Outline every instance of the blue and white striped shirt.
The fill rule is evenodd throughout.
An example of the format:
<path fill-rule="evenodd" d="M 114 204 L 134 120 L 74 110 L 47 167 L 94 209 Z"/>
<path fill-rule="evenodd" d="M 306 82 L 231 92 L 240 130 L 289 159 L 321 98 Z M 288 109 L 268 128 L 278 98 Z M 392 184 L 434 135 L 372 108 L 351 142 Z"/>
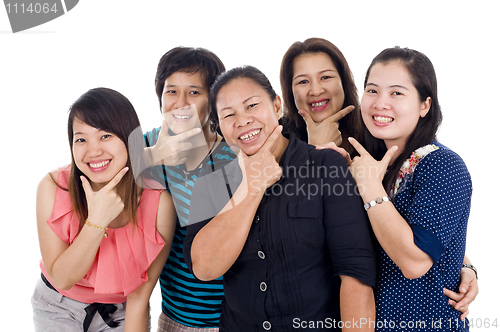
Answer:
<path fill-rule="evenodd" d="M 181 226 L 187 225 L 190 208 L 190 203 L 193 185 L 203 168 L 210 167 L 215 171 L 219 160 L 232 160 L 236 157 L 224 140 L 201 162 L 200 167 L 193 171 L 186 172 L 185 164 L 171 167 L 161 166 L 152 167 L 148 171 L 149 175 L 161 183 L 165 184 L 173 198 L 178 217 L 176 229 L 169 257 L 160 276 L 160 281 L 162 297 L 162 311 L 169 317 L 175 321 L 186 326 L 201 328 L 209 328 L 218 327 L 222 301 L 224 297 L 222 277 L 208 282 L 198 280 L 189 270 L 185 262 L 183 254 L 183 242 L 186 235 L 186 228 Z M 144 134 L 147 147 L 157 143 L 160 127 Z"/>

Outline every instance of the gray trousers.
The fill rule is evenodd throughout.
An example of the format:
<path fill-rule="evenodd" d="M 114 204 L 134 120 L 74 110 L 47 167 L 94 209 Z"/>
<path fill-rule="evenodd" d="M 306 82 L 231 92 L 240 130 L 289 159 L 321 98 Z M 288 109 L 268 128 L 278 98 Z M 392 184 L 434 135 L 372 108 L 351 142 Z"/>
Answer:
<path fill-rule="evenodd" d="M 85 308 L 90 304 L 80 302 L 67 297 L 47 287 L 40 278 L 37 282 L 34 293 L 31 300 L 33 309 L 33 318 L 36 332 L 43 331 L 59 332 L 78 331 L 83 331 L 83 323 L 86 316 Z M 114 304 L 118 308 L 114 313 L 110 315 L 110 318 L 119 323 L 119 327 L 113 328 L 109 327 L 98 313 L 96 313 L 89 327 L 88 332 L 106 331 L 115 332 L 124 332 L 126 303 Z"/>

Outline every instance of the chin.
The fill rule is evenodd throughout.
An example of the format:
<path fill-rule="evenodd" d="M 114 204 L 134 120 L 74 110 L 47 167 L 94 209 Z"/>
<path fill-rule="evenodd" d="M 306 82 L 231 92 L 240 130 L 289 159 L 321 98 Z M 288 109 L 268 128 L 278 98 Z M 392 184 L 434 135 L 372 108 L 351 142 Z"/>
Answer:
<path fill-rule="evenodd" d="M 171 131 L 177 135 L 181 134 L 185 132 L 194 128 L 195 128 L 195 126 L 191 124 L 185 124 L 181 125 L 175 125 L 171 127 L 170 126 Z"/>
<path fill-rule="evenodd" d="M 325 110 L 320 112 L 314 113 L 313 114 L 311 117 L 315 123 L 319 123 L 323 121 L 327 118 L 334 114 L 335 113 Z"/>
<path fill-rule="evenodd" d="M 250 156 L 255 154 L 259 151 L 262 146 L 258 146 L 254 145 L 252 146 L 239 146 L 242 151 L 247 155 Z"/>

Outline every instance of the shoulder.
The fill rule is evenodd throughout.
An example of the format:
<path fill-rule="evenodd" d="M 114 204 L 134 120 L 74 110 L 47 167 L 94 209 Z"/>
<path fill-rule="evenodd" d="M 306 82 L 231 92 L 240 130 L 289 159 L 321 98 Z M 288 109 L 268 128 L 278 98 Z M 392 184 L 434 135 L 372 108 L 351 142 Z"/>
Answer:
<path fill-rule="evenodd" d="M 158 127 L 144 133 L 144 137 L 147 146 L 151 146 L 155 144 L 158 139 L 158 136 L 161 129 L 161 127 Z"/>
<path fill-rule="evenodd" d="M 53 195 L 54 197 L 58 184 L 58 179 L 60 170 L 56 169 L 47 173 L 41 180 L 39 183 L 37 191 L 38 195 L 47 195 L 51 193 L 53 193 L 52 197 Z"/>
<path fill-rule="evenodd" d="M 221 161 L 230 161 L 234 159 L 237 157 L 235 153 L 231 150 L 231 148 L 224 138 L 222 138 L 222 141 L 217 145 L 212 153 L 213 158 L 214 162 Z"/>
<path fill-rule="evenodd" d="M 418 163 L 415 169 L 414 182 L 417 188 L 424 189 L 430 192 L 438 192 L 452 196 L 461 195 L 470 196 L 472 193 L 472 182 L 470 174 L 462 158 L 454 151 L 441 144 L 437 143 L 436 145 L 439 149 L 431 152 Z"/>
<path fill-rule="evenodd" d="M 213 173 L 218 170 L 224 168 L 228 170 L 227 166 L 230 165 L 231 169 L 234 165 L 238 165 L 238 160 L 236 155 L 231 149 L 227 143 L 224 138 L 215 148 L 211 154 L 207 155 L 203 162 L 203 166 L 198 179 L 207 175 Z"/>
<path fill-rule="evenodd" d="M 344 157 L 338 152 L 330 148 L 318 149 L 313 145 L 307 144 L 309 156 L 311 160 L 318 164 L 318 161 L 321 165 L 345 167 L 348 167 L 347 163 Z"/>
<path fill-rule="evenodd" d="M 52 214 L 54 206 L 56 193 L 58 185 L 59 168 L 46 174 L 41 180 L 39 184 L 37 189 L 36 204 L 36 210 L 39 222 L 46 222 Z"/>
<path fill-rule="evenodd" d="M 165 190 L 161 190 L 159 197 L 159 205 L 169 204 L 173 204 L 171 196 L 169 192 Z"/>
<path fill-rule="evenodd" d="M 424 171 L 432 171 L 432 173 L 439 174 L 443 173 L 448 175 L 449 177 L 455 174 L 469 174 L 467 167 L 465 163 L 461 157 L 455 152 L 441 143 L 434 142 L 434 144 L 438 149 L 429 153 L 418 165 L 417 170 Z"/>
<path fill-rule="evenodd" d="M 166 189 L 161 192 L 159 197 L 158 208 L 156 223 L 156 228 L 164 240 L 169 239 L 175 230 L 176 222 L 176 212 L 174 204 L 171 196 Z"/>

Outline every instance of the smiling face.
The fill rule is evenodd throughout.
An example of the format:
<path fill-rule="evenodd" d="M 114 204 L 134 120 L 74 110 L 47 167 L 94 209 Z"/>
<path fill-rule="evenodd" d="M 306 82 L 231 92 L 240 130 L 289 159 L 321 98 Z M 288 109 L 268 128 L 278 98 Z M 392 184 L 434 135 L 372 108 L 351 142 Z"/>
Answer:
<path fill-rule="evenodd" d="M 73 122 L 73 140 L 72 147 L 74 160 L 77 168 L 89 178 L 93 189 L 98 190 L 104 186 L 122 169 L 126 166 L 128 159 L 127 149 L 123 141 L 114 134 L 97 129 L 75 118 Z"/>
<path fill-rule="evenodd" d="M 202 76 L 199 72 L 193 73 L 179 72 L 175 72 L 165 80 L 162 98 L 162 111 L 167 122 L 170 128 L 175 134 L 179 134 L 194 128 L 202 128 L 204 132 L 209 130 L 208 109 L 208 89 Z"/>
<path fill-rule="evenodd" d="M 298 110 L 303 110 L 307 111 L 315 122 L 318 123 L 341 110 L 344 102 L 344 92 L 341 78 L 337 70 L 330 57 L 324 52 L 318 53 L 308 53 L 298 56 L 293 63 L 293 75 L 292 88 L 295 104 Z"/>
<path fill-rule="evenodd" d="M 429 96 L 422 102 L 409 74 L 405 67 L 395 60 L 387 64 L 379 63 L 374 65 L 370 70 L 364 93 L 361 100 L 361 108 L 362 118 L 367 128 L 374 137 L 384 140 L 388 148 L 397 144 L 399 148 L 403 148 L 408 138 L 414 131 L 420 117 L 425 117 L 431 106 L 431 100 Z"/>
<path fill-rule="evenodd" d="M 282 110 L 280 98 L 277 96 L 275 100 L 271 100 L 267 92 L 260 86 L 252 80 L 247 78 L 236 78 L 221 88 L 217 96 L 216 102 L 220 128 L 227 142 L 231 145 L 236 145 L 241 148 L 243 152 L 248 155 L 253 155 L 260 149 L 274 130 L 278 125 L 278 120 Z"/>

